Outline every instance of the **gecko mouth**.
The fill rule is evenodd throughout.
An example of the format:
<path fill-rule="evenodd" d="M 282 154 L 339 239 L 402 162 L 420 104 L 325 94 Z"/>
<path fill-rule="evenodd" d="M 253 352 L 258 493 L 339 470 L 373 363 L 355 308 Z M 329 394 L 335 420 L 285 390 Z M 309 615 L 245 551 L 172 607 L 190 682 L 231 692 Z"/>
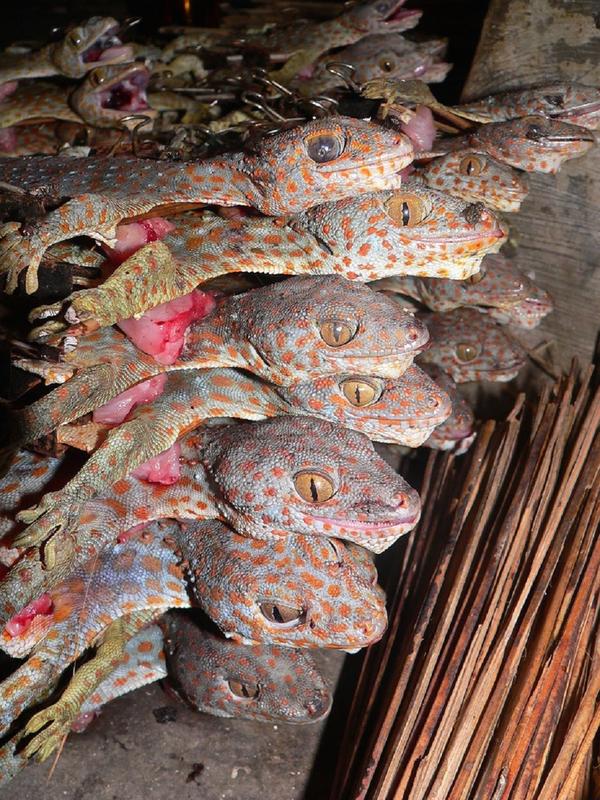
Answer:
<path fill-rule="evenodd" d="M 402 8 L 405 0 L 401 0 L 398 4 L 388 15 L 383 21 L 386 27 L 393 31 L 396 30 L 401 31 L 416 25 L 422 15 L 422 11 L 418 9 L 406 9 Z"/>
<path fill-rule="evenodd" d="M 98 62 L 103 63 L 108 61 L 123 60 L 134 57 L 130 47 L 122 43 L 117 34 L 118 30 L 118 26 L 114 26 L 108 30 L 94 41 L 92 45 L 82 52 L 81 58 L 84 63 L 93 63 Z"/>
<path fill-rule="evenodd" d="M 149 81 L 150 74 L 144 67 L 130 72 L 125 78 L 100 92 L 100 104 L 102 108 L 132 113 L 149 110 L 150 106 L 147 101 L 146 91 Z"/>

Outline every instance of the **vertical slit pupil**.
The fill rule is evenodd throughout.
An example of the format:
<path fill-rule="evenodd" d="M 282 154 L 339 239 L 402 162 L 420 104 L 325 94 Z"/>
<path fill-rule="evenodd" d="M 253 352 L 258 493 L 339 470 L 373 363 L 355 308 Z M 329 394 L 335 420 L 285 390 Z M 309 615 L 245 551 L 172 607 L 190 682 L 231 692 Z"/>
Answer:
<path fill-rule="evenodd" d="M 318 501 L 319 497 L 319 495 L 317 487 L 314 478 L 310 478 L 310 486 L 311 496 L 314 502 Z"/>
<path fill-rule="evenodd" d="M 408 203 L 405 200 L 402 204 L 402 221 L 404 225 L 408 225 L 410 221 L 410 211 Z"/>
<path fill-rule="evenodd" d="M 360 389 L 358 385 L 356 385 L 355 390 L 355 398 L 358 405 L 360 405 L 361 401 L 361 398 Z"/>

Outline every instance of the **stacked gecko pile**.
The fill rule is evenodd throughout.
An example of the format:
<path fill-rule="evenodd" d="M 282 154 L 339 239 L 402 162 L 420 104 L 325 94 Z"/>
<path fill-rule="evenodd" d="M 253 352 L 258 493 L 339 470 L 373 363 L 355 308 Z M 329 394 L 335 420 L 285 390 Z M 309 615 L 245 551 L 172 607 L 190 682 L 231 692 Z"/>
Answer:
<path fill-rule="evenodd" d="M 0 588 L 1 647 L 24 662 L 1 685 L 2 779 L 9 779 L 31 756 L 44 759 L 57 748 L 72 726 L 112 696 L 165 675 L 166 666 L 188 701 L 214 713 L 307 722 L 324 717 L 331 700 L 315 666 L 298 648 L 330 647 L 353 650 L 375 642 L 386 626 L 385 606 L 369 552 L 380 553 L 417 524 L 420 506 L 416 492 L 376 455 L 370 440 L 416 447 L 426 441 L 447 448 L 472 436 L 472 422 L 444 369 L 456 380 L 510 380 L 524 362 L 522 350 L 490 316 L 530 326 L 551 308 L 547 297 L 497 253 L 508 231 L 493 209 L 516 210 L 527 189 L 515 167 L 552 169 L 593 144 L 587 129 L 551 118 L 486 122 L 472 132 L 439 141 L 426 166 L 406 176 L 417 149 L 421 150 L 433 112 L 458 120 L 478 110 L 419 105 L 398 94 L 405 84 L 366 85 L 364 96 L 378 92 L 392 125 L 336 115 L 288 126 L 254 142 L 250 148 L 185 162 L 127 156 L 0 158 L 0 181 L 13 192 L 17 212 L 33 211 L 33 220 L 8 216 L 1 232 L 0 256 L 7 292 L 38 290 L 38 272 L 53 260 L 76 264 L 81 274 L 112 273 L 103 282 L 33 311 L 31 341 L 42 346 L 16 361 L 19 367 L 61 386 L 11 414 L 3 450 L 8 468 L 0 489 L 6 575 Z M 435 309 L 469 306 L 421 317 L 363 282 L 378 281 Z M 168 609 L 200 608 L 222 634 L 214 634 Z M 398 16 L 398 2 L 356 6 L 359 13 Z M 262 287 L 231 272 L 296 276 Z M 85 660 L 63 693 L 55 693 L 63 670 L 83 656 Z M 540 93 L 533 90 L 515 107 L 529 114 Z M 347 26 L 336 22 L 328 49 L 351 43 L 332 36 Z M 93 453 L 78 470 L 71 448 Z M 80 236 L 103 243 L 106 259 Z M 436 381 L 413 362 L 417 356 Z M 411 99 L 424 88 L 410 84 Z"/>

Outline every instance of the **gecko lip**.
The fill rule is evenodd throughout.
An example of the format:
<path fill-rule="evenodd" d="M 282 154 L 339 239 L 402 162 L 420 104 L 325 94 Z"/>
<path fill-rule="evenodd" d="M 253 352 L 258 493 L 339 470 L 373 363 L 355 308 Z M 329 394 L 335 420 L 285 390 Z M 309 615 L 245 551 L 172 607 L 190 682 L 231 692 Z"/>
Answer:
<path fill-rule="evenodd" d="M 389 168 L 392 175 L 404 169 L 412 160 L 413 156 L 413 151 L 412 144 L 408 144 L 408 137 L 406 137 L 407 143 L 402 143 L 394 150 L 386 152 L 384 156 L 371 161 L 358 163 L 354 162 L 336 165 L 325 163 L 317 166 L 318 172 L 331 173 L 341 173 L 358 168 L 383 167 Z"/>
<path fill-rule="evenodd" d="M 396 27 L 404 28 L 405 24 L 407 20 L 414 20 L 415 26 L 422 15 L 422 11 L 418 9 L 407 9 L 401 8 L 406 0 L 400 0 L 400 1 L 391 12 L 387 15 L 383 21 L 386 26 L 392 30 Z"/>
<path fill-rule="evenodd" d="M 313 519 L 317 520 L 321 522 L 328 523 L 337 528 L 341 527 L 359 531 L 373 531 L 384 530 L 397 527 L 416 524 L 420 516 L 420 510 L 415 511 L 408 511 L 393 518 L 380 522 L 367 522 L 349 519 L 331 518 L 314 514 L 308 515 Z"/>
<path fill-rule="evenodd" d="M 117 34 L 119 29 L 117 25 L 110 28 L 100 36 L 86 49 L 81 53 L 81 58 L 84 63 L 102 62 L 115 57 L 132 57 L 132 52 L 130 46 L 124 46 Z"/>

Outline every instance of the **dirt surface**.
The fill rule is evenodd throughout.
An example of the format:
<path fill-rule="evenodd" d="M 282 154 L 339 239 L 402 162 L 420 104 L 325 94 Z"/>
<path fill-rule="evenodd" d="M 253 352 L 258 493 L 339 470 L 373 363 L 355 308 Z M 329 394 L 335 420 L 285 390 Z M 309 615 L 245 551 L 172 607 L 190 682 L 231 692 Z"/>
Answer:
<path fill-rule="evenodd" d="M 111 703 L 86 732 L 70 736 L 50 780 L 48 776 L 52 760 L 40 765 L 32 764 L 0 792 L 2 800 L 122 800 L 292 800 L 304 798 L 304 789 L 325 723 L 300 726 L 227 719 L 196 713 L 171 698 L 156 684 L 138 690 Z M 321 653 L 315 656 L 330 686 L 334 684 L 343 659 L 342 653 Z"/>

